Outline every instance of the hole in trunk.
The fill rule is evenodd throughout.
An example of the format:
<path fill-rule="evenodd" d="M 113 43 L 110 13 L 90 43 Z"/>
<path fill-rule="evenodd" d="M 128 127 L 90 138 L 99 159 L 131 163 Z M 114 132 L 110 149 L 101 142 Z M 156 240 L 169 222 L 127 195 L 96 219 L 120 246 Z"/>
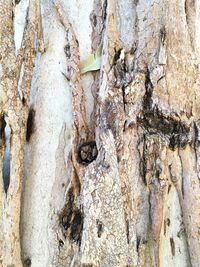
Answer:
<path fill-rule="evenodd" d="M 92 142 L 86 142 L 79 146 L 78 151 L 78 162 L 84 165 L 86 165 L 90 163 L 96 159 L 98 154 L 97 146 L 95 141 L 90 141 Z"/>

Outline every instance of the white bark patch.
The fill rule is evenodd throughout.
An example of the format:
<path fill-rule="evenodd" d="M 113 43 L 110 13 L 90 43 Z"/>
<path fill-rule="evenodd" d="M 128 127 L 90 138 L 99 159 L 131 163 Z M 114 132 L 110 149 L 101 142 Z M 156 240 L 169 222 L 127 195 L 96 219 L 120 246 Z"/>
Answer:
<path fill-rule="evenodd" d="M 38 87 L 36 101 L 34 104 L 35 114 L 35 130 L 27 147 L 26 152 L 26 158 L 25 183 L 23 205 L 23 214 L 22 218 L 23 224 L 23 234 L 22 243 L 24 254 L 24 258 L 30 258 L 32 267 L 45 267 L 56 266 L 52 263 L 53 251 L 57 251 L 57 243 L 55 243 L 56 236 L 52 231 L 55 221 L 56 214 L 53 214 L 53 223 L 49 217 L 50 211 L 60 209 L 56 205 L 59 201 L 52 202 L 52 192 L 55 185 L 62 187 L 63 178 L 58 175 L 55 157 L 60 141 L 60 135 L 63 130 L 63 125 L 67 125 L 64 136 L 70 138 L 72 123 L 72 105 L 70 88 L 66 85 L 66 80 L 62 74 L 65 70 L 66 62 L 66 58 L 64 52 L 64 46 L 66 41 L 65 36 L 65 32 L 62 27 L 55 18 L 55 14 L 52 12 L 51 17 L 47 16 L 48 32 L 49 41 L 46 53 L 42 55 L 39 68 L 35 72 L 35 76 L 39 77 L 35 81 L 34 86 Z M 67 152 L 62 155 L 66 157 L 71 148 L 71 143 L 66 140 L 63 144 L 63 151 Z M 64 192 L 61 191 L 60 199 L 64 199 Z"/>
<path fill-rule="evenodd" d="M 21 46 L 21 44 L 23 36 L 26 20 L 27 11 L 29 3 L 29 1 L 27 0 L 21 0 L 19 4 L 16 5 L 15 10 L 15 18 L 14 22 L 15 36 L 15 42 L 16 52 L 18 52 Z"/>

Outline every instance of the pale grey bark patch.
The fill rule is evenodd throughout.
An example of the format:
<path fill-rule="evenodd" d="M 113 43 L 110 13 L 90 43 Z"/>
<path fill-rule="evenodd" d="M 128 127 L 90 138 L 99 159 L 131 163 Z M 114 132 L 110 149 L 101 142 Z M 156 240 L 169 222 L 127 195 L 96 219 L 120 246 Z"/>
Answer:
<path fill-rule="evenodd" d="M 115 1 L 117 2 L 118 12 L 118 23 L 119 35 L 120 39 L 125 46 L 127 51 L 131 51 L 137 39 L 136 22 L 137 22 L 136 3 L 135 5 L 134 1 L 131 0 L 125 1 Z"/>

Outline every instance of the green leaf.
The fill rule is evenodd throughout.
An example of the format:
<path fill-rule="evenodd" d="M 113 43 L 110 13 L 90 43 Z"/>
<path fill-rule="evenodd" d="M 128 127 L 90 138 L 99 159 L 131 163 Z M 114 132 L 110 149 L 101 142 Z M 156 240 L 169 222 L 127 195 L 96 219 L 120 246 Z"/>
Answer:
<path fill-rule="evenodd" d="M 88 73 L 86 72 L 92 71 L 99 70 L 101 66 L 102 52 L 102 45 L 100 45 L 97 49 L 95 53 L 96 54 L 92 54 L 88 55 L 86 59 L 82 62 L 81 67 L 81 74 Z"/>

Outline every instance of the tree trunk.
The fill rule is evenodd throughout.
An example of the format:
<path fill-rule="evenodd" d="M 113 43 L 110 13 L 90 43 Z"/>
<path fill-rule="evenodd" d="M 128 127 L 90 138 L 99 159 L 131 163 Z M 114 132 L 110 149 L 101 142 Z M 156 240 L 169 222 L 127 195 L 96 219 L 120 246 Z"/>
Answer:
<path fill-rule="evenodd" d="M 0 267 L 65 267 L 110 267 L 145 266 L 196 267 L 200 266 L 200 90 L 200 27 L 200 0 L 183 0 L 175 1 L 159 0 L 90 0 L 86 1 L 42 0 L 0 0 L 0 94 L 1 98 L 0 123 Z"/>

